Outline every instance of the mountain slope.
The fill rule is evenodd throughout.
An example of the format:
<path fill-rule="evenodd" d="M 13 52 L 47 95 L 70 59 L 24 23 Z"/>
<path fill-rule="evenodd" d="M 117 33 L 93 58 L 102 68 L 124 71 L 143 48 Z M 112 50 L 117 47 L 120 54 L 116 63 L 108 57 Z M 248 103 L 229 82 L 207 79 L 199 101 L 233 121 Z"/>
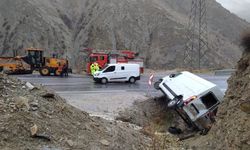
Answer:
<path fill-rule="evenodd" d="M 24 53 L 21 50 L 25 47 L 41 47 L 47 49 L 47 55 L 56 52 L 64 56 L 68 55 L 74 65 L 75 60 L 82 60 L 79 56 L 79 51 L 86 47 L 90 47 L 100 49 L 131 49 L 139 52 L 145 59 L 147 66 L 151 68 L 171 68 L 180 67 L 182 63 L 185 40 L 185 26 L 188 19 L 188 14 L 191 2 L 191 0 L 139 0 L 135 1 L 131 0 L 105 0 L 101 1 L 95 0 L 53 0 L 55 1 L 45 0 L 41 1 L 37 0 L 24 0 L 20 2 L 16 0 L 14 1 L 2 0 L 0 3 L 0 43 L 1 55 L 11 55 L 13 50 L 18 50 L 19 55 Z M 214 1 L 209 1 L 208 22 L 210 43 L 213 43 L 212 49 L 211 53 L 207 56 L 210 60 L 207 65 L 217 67 L 221 66 L 228 67 L 232 67 L 239 58 L 241 54 L 240 48 L 237 46 L 240 32 L 249 25 L 225 9 Z"/>

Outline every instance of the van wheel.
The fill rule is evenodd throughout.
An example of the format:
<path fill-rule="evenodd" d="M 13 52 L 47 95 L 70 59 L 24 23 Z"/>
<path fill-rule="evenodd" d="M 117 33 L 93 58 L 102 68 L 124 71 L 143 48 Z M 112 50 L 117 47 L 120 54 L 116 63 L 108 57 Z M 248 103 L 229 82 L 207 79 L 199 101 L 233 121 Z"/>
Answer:
<path fill-rule="evenodd" d="M 102 78 L 101 81 L 102 84 L 105 84 L 109 81 L 105 78 Z"/>
<path fill-rule="evenodd" d="M 135 83 L 136 81 L 137 80 L 133 77 L 130 77 L 129 82 L 131 83 Z"/>
<path fill-rule="evenodd" d="M 160 90 L 159 84 L 160 86 L 161 81 L 158 81 L 154 83 L 154 87 L 156 90 Z"/>

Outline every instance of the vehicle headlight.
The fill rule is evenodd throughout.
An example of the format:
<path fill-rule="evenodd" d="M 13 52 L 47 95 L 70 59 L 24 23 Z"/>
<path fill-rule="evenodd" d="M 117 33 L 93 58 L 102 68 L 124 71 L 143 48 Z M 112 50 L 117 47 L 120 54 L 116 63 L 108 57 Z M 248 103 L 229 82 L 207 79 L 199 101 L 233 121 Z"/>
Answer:
<path fill-rule="evenodd" d="M 100 74 L 101 73 L 96 73 L 95 76 L 99 76 Z"/>

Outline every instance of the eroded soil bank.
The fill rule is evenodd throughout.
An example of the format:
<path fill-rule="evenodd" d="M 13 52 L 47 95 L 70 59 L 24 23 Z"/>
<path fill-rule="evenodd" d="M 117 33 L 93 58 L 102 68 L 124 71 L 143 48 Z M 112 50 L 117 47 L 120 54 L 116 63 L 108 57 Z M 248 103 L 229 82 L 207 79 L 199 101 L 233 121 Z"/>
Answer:
<path fill-rule="evenodd" d="M 210 131 L 207 135 L 203 136 L 198 133 L 192 133 L 191 138 L 181 141 L 182 137 L 190 133 L 176 113 L 166 108 L 166 102 L 164 97 L 150 99 L 146 101 L 136 103 L 133 107 L 121 112 L 117 119 L 122 121 L 134 123 L 143 127 L 143 132 L 157 138 L 153 138 L 153 143 L 159 142 L 163 142 L 163 150 L 165 145 L 170 145 L 176 148 L 197 149 L 206 149 L 208 150 L 213 149 L 238 150 L 246 150 L 250 149 L 250 86 L 250 51 L 246 50 L 237 65 L 237 71 L 232 75 L 228 81 L 228 89 L 226 92 L 223 103 L 220 105 L 215 124 L 212 127 Z M 170 135 L 167 130 L 171 126 L 176 126 L 184 130 L 184 134 L 177 136 Z M 248 49 L 250 49 L 250 45 L 248 44 Z M 250 35 L 249 40 L 250 42 Z"/>
<path fill-rule="evenodd" d="M 10 78 L 4 74 L 0 74 L 0 149 L 56 149 L 135 149 L 152 149 L 152 140 L 147 136 L 127 123 L 125 123 L 114 121 L 107 121 L 103 119 L 95 117 L 91 117 L 86 113 L 75 108 L 65 102 L 65 100 L 47 90 L 42 87 L 33 87 L 24 82 L 16 79 Z"/>

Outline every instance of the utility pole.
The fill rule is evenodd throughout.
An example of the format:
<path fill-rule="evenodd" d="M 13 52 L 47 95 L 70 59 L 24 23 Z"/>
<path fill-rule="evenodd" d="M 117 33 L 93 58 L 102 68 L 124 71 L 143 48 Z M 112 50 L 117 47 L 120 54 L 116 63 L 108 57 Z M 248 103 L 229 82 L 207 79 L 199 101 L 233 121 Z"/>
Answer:
<path fill-rule="evenodd" d="M 200 69 L 205 65 L 206 61 L 206 56 L 209 49 L 208 46 L 208 42 L 207 21 L 207 0 L 192 0 L 191 9 L 186 35 L 186 43 L 184 52 L 183 67 L 187 67 L 193 69 Z"/>

